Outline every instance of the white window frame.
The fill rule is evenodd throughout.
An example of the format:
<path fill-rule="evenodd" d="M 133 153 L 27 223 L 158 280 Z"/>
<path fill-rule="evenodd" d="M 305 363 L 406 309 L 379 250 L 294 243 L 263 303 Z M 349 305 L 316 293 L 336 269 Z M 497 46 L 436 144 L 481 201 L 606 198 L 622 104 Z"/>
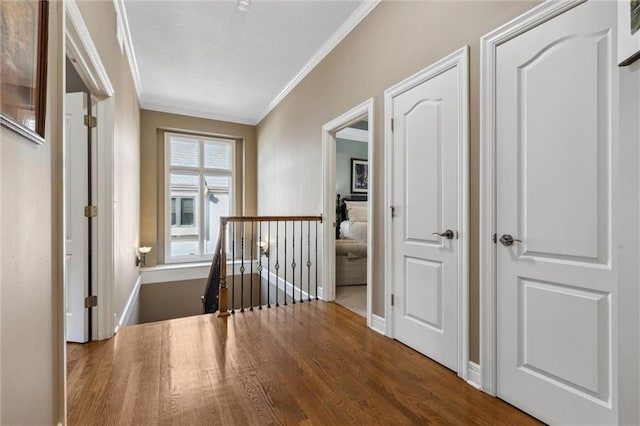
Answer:
<path fill-rule="evenodd" d="M 172 256 L 171 249 L 172 226 L 171 221 L 171 200 L 173 196 L 182 197 L 172 192 L 170 180 L 171 172 L 184 172 L 192 174 L 198 173 L 200 184 L 195 192 L 185 191 L 185 196 L 195 195 L 196 202 L 195 225 L 198 232 L 198 241 L 199 253 L 204 253 L 205 245 L 205 209 L 206 191 L 204 178 L 205 174 L 211 174 L 231 177 L 229 192 L 230 215 L 234 215 L 235 209 L 236 169 L 236 139 L 188 133 L 164 132 L 164 166 L 165 188 L 164 192 L 165 204 L 164 212 L 165 232 L 165 263 L 182 263 L 208 261 L 212 260 L 213 254 L 178 256 Z M 200 146 L 199 151 L 200 167 L 171 166 L 171 140 L 173 138 L 190 138 L 198 141 Z M 204 142 L 219 142 L 228 143 L 231 147 L 231 170 L 204 168 Z"/>

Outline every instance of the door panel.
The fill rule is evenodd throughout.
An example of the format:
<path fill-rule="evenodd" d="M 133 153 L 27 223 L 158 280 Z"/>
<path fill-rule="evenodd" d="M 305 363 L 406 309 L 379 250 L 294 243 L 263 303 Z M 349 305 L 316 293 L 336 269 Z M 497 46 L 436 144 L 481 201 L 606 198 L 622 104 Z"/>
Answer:
<path fill-rule="evenodd" d="M 65 178 L 65 241 L 66 253 L 65 260 L 66 316 L 66 325 L 67 341 L 82 343 L 88 341 L 88 311 L 84 306 L 84 299 L 87 294 L 88 276 L 88 243 L 87 220 L 84 216 L 84 207 L 87 203 L 87 163 L 88 159 L 87 140 L 87 129 L 83 123 L 83 117 L 86 112 L 87 95 L 83 93 L 71 93 L 65 95 L 66 118 L 65 123 L 65 163 L 64 168 Z"/>
<path fill-rule="evenodd" d="M 571 424 L 592 423 L 615 423 L 613 360 L 617 357 L 611 340 L 616 331 L 616 266 L 609 255 L 615 242 L 611 229 L 612 197 L 611 152 L 613 148 L 612 121 L 614 59 L 612 54 L 615 2 L 586 2 L 498 47 L 496 67 L 497 125 L 497 185 L 496 189 L 497 235 L 509 234 L 521 241 L 510 245 L 497 244 L 497 389 L 500 397 L 547 422 Z"/>
<path fill-rule="evenodd" d="M 405 240 L 420 243 L 428 243 L 440 245 L 439 238 L 431 233 L 442 228 L 442 202 L 443 182 L 441 170 L 442 156 L 442 130 L 441 99 L 428 99 L 419 101 L 414 107 L 402 115 L 401 119 L 404 123 L 405 134 L 404 145 L 404 180 L 406 191 L 405 200 L 410 200 L 412 205 L 404 210 L 406 215 Z"/>
<path fill-rule="evenodd" d="M 397 339 L 457 372 L 459 359 L 458 345 L 459 321 L 459 261 L 461 242 L 456 236 L 459 228 L 461 189 L 459 180 L 462 131 L 462 100 L 461 73 L 467 73 L 458 66 L 450 67 L 414 84 L 391 98 L 394 124 L 393 139 L 393 152 L 392 203 L 397 214 L 392 223 L 393 264 L 394 276 L 393 336 Z M 454 239 L 449 239 L 433 234 L 441 233 L 447 229 L 453 230 Z"/>

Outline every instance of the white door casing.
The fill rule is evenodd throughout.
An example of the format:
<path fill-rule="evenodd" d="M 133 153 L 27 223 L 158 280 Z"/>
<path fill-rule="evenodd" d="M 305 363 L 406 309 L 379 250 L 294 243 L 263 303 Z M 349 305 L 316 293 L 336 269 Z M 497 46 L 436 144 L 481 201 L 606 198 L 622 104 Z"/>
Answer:
<path fill-rule="evenodd" d="M 386 154 L 387 199 L 390 210 L 387 225 L 387 308 L 386 321 L 388 334 L 450 368 L 466 379 L 468 358 L 468 91 L 468 47 L 464 47 L 415 75 L 385 91 Z M 435 234 L 452 231 L 451 239 Z"/>
<path fill-rule="evenodd" d="M 546 422 L 565 424 L 614 424 L 620 421 L 619 388 L 618 340 L 620 264 L 617 254 L 623 240 L 617 222 L 625 210 L 638 208 L 632 202 L 638 194 L 621 194 L 617 152 L 621 151 L 618 128 L 618 70 L 615 62 L 616 2 L 547 2 L 482 39 L 482 86 L 481 279 L 481 357 L 483 389 L 498 396 Z M 511 244 L 500 237 L 509 235 L 518 240 Z"/>
<path fill-rule="evenodd" d="M 323 174 L 323 233 L 322 300 L 331 301 L 335 300 L 336 287 L 335 278 L 335 258 L 336 194 L 335 170 L 336 164 L 336 140 L 335 133 L 361 120 L 366 117 L 368 124 L 367 140 L 368 150 L 368 180 L 367 238 L 367 311 L 366 315 L 368 327 L 373 328 L 372 299 L 372 280 L 374 225 L 373 210 L 376 198 L 374 177 L 375 169 L 374 122 L 373 114 L 374 108 L 374 99 L 370 98 L 333 120 L 322 126 Z"/>
<path fill-rule="evenodd" d="M 65 121 L 65 132 L 66 142 L 64 175 L 66 196 L 65 203 L 65 267 L 64 272 L 67 292 L 65 296 L 66 328 L 66 335 L 67 341 L 83 343 L 88 341 L 88 311 L 84 306 L 84 299 L 87 295 L 88 259 L 87 220 L 84 215 L 84 207 L 87 203 L 87 130 L 83 122 L 83 117 L 86 112 L 87 99 L 86 93 L 73 93 L 65 95 L 66 114 Z"/>
<path fill-rule="evenodd" d="M 84 21 L 75 0 L 64 1 L 65 9 L 65 46 L 67 55 L 94 99 L 98 100 L 95 110 L 96 114 L 100 118 L 96 132 L 93 131 L 95 151 L 95 172 L 94 201 L 98 207 L 99 215 L 94 222 L 94 276 L 93 286 L 94 294 L 98 296 L 98 306 L 93 309 L 93 335 L 100 339 L 112 338 L 115 329 L 113 299 L 114 253 L 114 177 L 113 173 L 114 145 L 114 119 L 115 103 L 113 97 L 114 89 Z"/>

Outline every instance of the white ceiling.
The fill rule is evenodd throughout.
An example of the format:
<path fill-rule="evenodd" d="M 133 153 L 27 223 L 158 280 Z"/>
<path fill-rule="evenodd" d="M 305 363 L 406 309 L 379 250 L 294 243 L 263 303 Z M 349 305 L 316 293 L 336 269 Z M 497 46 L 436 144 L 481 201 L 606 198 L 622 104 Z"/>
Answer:
<path fill-rule="evenodd" d="M 379 0 L 314 0 L 292 1 L 254 0 L 248 12 L 239 12 L 235 0 L 213 1 L 156 1 L 124 0 L 139 81 L 140 100 L 142 108 L 252 124 L 256 124 L 377 4 Z"/>

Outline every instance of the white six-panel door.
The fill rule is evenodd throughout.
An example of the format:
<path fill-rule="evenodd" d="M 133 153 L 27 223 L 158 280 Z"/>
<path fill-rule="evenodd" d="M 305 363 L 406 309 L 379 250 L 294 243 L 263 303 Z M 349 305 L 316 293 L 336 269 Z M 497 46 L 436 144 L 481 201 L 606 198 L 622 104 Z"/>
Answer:
<path fill-rule="evenodd" d="M 461 236 L 464 220 L 462 214 L 464 185 L 461 169 L 466 166 L 462 159 L 466 153 L 466 114 L 467 48 L 424 70 L 423 77 L 415 77 L 387 91 L 393 121 L 392 144 L 393 169 L 390 202 L 395 214 L 391 222 L 393 283 L 393 337 L 455 371 L 461 370 L 460 354 L 462 350 L 459 331 L 461 310 L 459 305 L 464 274 L 461 262 L 464 253 Z"/>
<path fill-rule="evenodd" d="M 617 100 L 615 79 L 615 2 L 586 2 L 498 46 L 496 57 L 496 180 L 497 374 L 497 392 L 500 397 L 546 422 L 564 424 L 616 423 L 615 387 L 615 359 L 617 355 L 612 340 L 616 334 L 617 261 L 612 252 L 616 242 L 611 219 L 615 217 L 612 200 L 615 183 L 611 160 L 615 143 L 613 106 Z"/>

